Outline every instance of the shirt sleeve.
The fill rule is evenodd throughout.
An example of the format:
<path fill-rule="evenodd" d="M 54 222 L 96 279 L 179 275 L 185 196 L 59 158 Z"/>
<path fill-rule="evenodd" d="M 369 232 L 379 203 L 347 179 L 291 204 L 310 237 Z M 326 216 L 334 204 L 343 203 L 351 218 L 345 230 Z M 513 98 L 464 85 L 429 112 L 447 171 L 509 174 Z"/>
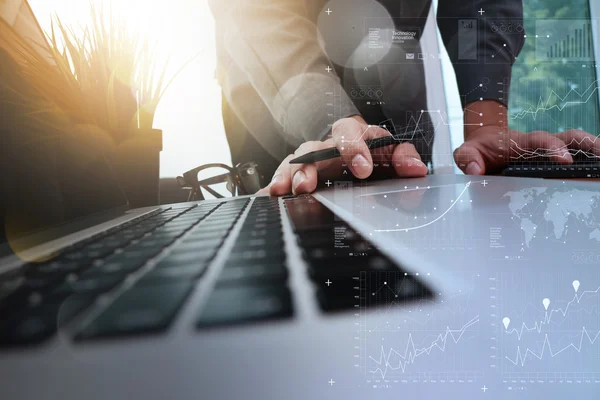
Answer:
<path fill-rule="evenodd" d="M 510 84 L 512 67 L 525 42 L 525 31 L 523 25 L 523 7 L 522 0 L 439 0 L 437 20 L 443 41 L 453 64 L 460 94 L 464 106 L 469 103 L 481 100 L 495 100 L 508 106 L 508 91 L 497 89 L 500 81 L 506 89 Z"/>
<path fill-rule="evenodd" d="M 328 98 L 327 93 L 336 93 L 335 105 L 336 115 L 342 117 L 360 114 L 342 86 L 320 43 L 320 37 L 316 24 L 310 17 L 304 1 L 292 0 L 211 0 L 210 5 L 218 26 L 224 35 L 223 42 L 224 49 L 238 70 L 242 71 L 244 80 L 249 83 L 281 127 L 286 140 L 292 144 L 312 140 L 321 140 L 326 136 L 333 121 L 331 106 L 326 105 L 333 97 Z M 225 97 L 229 92 L 240 94 L 234 88 L 224 87 Z M 251 114 L 239 118 L 254 118 Z M 256 135 L 261 133 L 251 132 Z"/>

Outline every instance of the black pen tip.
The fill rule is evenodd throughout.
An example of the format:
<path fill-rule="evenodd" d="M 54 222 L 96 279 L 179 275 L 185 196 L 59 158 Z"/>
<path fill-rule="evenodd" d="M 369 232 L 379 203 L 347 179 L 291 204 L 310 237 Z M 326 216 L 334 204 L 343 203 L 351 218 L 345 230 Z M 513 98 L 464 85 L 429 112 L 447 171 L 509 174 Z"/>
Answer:
<path fill-rule="evenodd" d="M 289 161 L 290 164 L 308 164 L 313 162 L 313 159 L 311 155 L 309 154 L 305 154 Z"/>

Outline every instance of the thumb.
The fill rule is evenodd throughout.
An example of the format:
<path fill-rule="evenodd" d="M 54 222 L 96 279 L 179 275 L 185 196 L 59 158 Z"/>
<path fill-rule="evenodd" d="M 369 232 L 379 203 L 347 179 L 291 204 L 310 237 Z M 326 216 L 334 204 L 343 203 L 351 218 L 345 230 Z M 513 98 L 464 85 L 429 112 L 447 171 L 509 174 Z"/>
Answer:
<path fill-rule="evenodd" d="M 484 154 L 482 152 L 476 145 L 467 141 L 454 151 L 454 158 L 457 165 L 466 175 L 484 175 L 486 172 L 486 166 Z"/>

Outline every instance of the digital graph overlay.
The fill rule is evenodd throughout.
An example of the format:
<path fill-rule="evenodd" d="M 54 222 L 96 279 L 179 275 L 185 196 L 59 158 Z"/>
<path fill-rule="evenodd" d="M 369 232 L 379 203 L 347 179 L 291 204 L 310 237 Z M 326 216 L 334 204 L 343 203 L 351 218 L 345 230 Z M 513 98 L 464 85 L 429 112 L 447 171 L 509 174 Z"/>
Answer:
<path fill-rule="evenodd" d="M 589 77 L 557 78 L 545 77 L 541 79 L 531 79 L 525 78 L 514 80 L 510 89 L 513 94 L 509 114 L 509 124 L 512 129 L 523 132 L 545 131 L 552 133 L 558 133 L 576 130 L 590 133 L 591 137 L 580 138 L 576 136 L 566 137 L 565 146 L 555 146 L 551 148 L 538 147 L 530 148 L 514 140 L 509 140 L 510 151 L 509 155 L 511 163 L 539 161 L 543 162 L 554 161 L 570 157 L 580 161 L 598 162 L 600 158 L 594 152 L 600 145 L 598 141 L 599 116 L 598 101 L 600 81 Z"/>
<path fill-rule="evenodd" d="M 342 136 L 340 150 L 343 151 L 364 140 L 374 138 L 378 128 L 388 131 L 391 136 L 392 134 L 398 145 L 405 142 L 414 143 L 418 147 L 422 158 L 433 154 L 423 154 L 424 149 L 430 149 L 433 145 L 435 133 L 442 127 L 449 127 L 455 123 L 444 109 L 418 109 L 416 110 L 405 110 L 404 123 L 400 124 L 392 118 L 382 121 L 377 125 L 368 125 L 357 135 L 353 134 L 346 136 Z M 483 77 L 481 82 L 471 89 L 465 96 L 476 91 L 497 91 L 502 100 L 503 82 L 493 82 L 487 77 Z M 325 93 L 328 98 L 327 104 L 332 108 L 328 115 L 333 118 L 329 127 L 332 128 L 335 121 L 341 118 L 338 105 L 340 97 L 336 91 L 329 91 Z M 374 163 L 384 163 L 389 160 L 389 149 L 381 148 L 371 150 Z M 357 93 L 357 88 L 352 88 L 349 95 L 353 98 L 359 93 L 365 92 L 364 95 L 382 97 L 384 88 L 363 88 Z M 463 126 L 471 126 L 475 127 L 482 126 L 482 122 L 476 121 L 463 124 Z M 479 117 L 484 118 L 483 114 L 479 113 Z M 475 112 L 468 109 L 464 112 Z"/>
<path fill-rule="evenodd" d="M 375 232 L 409 232 L 409 231 L 421 229 L 434 224 L 439 221 L 444 219 L 447 214 L 453 209 L 455 205 L 460 203 L 464 195 L 470 187 L 472 183 L 470 180 L 469 182 L 465 183 L 464 187 L 455 199 L 451 199 L 449 205 L 437 216 L 431 217 L 429 221 L 421 223 L 416 224 L 411 226 L 399 227 L 397 223 L 397 228 L 385 229 L 376 229 Z M 414 190 L 423 190 L 423 188 L 416 187 L 415 189 L 404 189 L 405 191 Z M 427 185 L 426 190 L 430 190 L 433 188 Z M 382 195 L 387 199 L 387 192 Z M 435 206 L 433 211 L 437 211 L 437 207 Z M 395 191 L 396 194 L 400 191 Z"/>
<path fill-rule="evenodd" d="M 375 192 L 367 187 L 356 188 L 356 194 L 353 201 L 353 215 L 376 222 L 369 233 L 373 236 L 384 236 L 388 239 L 393 239 L 392 243 L 413 249 L 448 251 L 465 249 L 484 244 L 486 238 L 466 226 L 472 212 L 474 199 L 472 194 L 489 190 L 492 184 L 487 179 L 480 178 L 476 180 L 461 179 L 454 183 L 446 184 L 417 185 L 408 183 L 393 190 L 384 190 Z M 467 219 L 463 225 L 454 222 L 462 215 Z M 381 213 L 387 213 L 386 219 L 376 217 Z"/>
<path fill-rule="evenodd" d="M 541 19 L 535 21 L 536 27 L 536 40 L 535 44 L 536 52 L 536 59 L 539 61 L 553 61 L 557 60 L 576 61 L 594 61 L 594 52 L 593 31 L 596 27 L 598 21 L 587 19 Z"/>
<path fill-rule="evenodd" d="M 600 384 L 600 285 L 597 279 L 572 279 L 568 277 L 562 277 L 551 285 L 537 285 L 520 282 L 515 289 L 528 293 L 529 301 L 523 301 L 518 309 L 509 309 L 503 304 L 503 314 L 498 314 L 499 323 L 502 372 L 505 380 L 533 379 L 546 381 L 569 380 Z M 506 283 L 512 279 L 504 277 L 503 290 L 507 290 Z M 503 292 L 503 300 L 506 301 L 507 292 Z"/>
<path fill-rule="evenodd" d="M 474 301 L 477 281 L 470 282 L 466 287 L 448 295 L 441 293 L 412 302 L 397 303 L 398 293 L 404 290 L 400 282 L 409 282 L 401 272 L 362 272 L 360 278 L 360 328 L 359 332 L 360 346 L 360 367 L 368 382 L 373 384 L 406 383 L 428 383 L 474 382 L 482 376 L 480 366 L 470 358 L 475 352 L 473 339 L 478 336 L 481 324 L 478 310 Z"/>
<path fill-rule="evenodd" d="M 516 191 L 507 192 L 502 197 L 508 200 L 507 208 L 510 212 L 509 217 L 510 223 L 520 230 L 519 234 L 520 240 L 514 245 L 520 245 L 520 252 L 524 252 L 533 247 L 542 246 L 552 247 L 561 246 L 564 250 L 576 245 L 578 249 L 595 250 L 600 242 L 600 192 L 593 190 L 573 189 L 566 180 L 559 188 L 549 189 L 543 186 L 535 187 L 529 187 Z M 514 240 L 517 235 L 512 235 Z"/>

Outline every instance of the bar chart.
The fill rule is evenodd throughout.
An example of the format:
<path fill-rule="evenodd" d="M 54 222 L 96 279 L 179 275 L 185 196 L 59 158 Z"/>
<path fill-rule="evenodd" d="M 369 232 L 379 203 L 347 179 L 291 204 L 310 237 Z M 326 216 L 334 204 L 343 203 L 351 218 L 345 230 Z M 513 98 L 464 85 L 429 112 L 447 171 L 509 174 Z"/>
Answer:
<path fill-rule="evenodd" d="M 576 61 L 594 61 L 594 52 L 593 33 L 596 27 L 597 21 L 586 19 L 571 20 L 557 19 L 536 20 L 536 57 L 537 61 L 555 61 L 559 60 Z"/>

